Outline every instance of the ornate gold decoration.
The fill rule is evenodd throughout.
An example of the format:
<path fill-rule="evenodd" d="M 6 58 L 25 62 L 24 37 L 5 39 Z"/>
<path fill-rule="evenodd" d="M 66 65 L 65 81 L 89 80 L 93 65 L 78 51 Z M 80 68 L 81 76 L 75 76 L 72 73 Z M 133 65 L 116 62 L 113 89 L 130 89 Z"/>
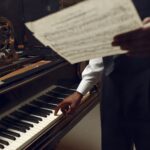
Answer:
<path fill-rule="evenodd" d="M 14 32 L 12 24 L 9 20 L 3 17 L 0 17 L 0 66 L 11 63 L 12 62 L 18 58 L 14 48 L 14 44 L 15 40 L 14 36 Z"/>

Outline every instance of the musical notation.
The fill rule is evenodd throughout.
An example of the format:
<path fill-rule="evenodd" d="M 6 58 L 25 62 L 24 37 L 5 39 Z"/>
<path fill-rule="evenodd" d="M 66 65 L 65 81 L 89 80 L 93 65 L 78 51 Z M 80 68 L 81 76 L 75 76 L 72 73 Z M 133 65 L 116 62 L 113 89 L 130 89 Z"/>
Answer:
<path fill-rule="evenodd" d="M 55 51 L 71 63 L 75 63 L 95 58 L 118 54 L 122 54 L 127 52 L 121 50 L 120 47 L 113 47 L 112 45 L 113 37 L 118 34 L 132 30 L 133 30 L 142 26 L 142 23 L 131 1 L 129 0 L 113 0 L 113 4 L 111 0 L 104 0 L 106 1 L 101 0 L 97 1 L 97 0 L 92 1 L 84 1 L 63 10 L 57 13 L 48 16 L 33 22 L 26 23 L 26 26 L 33 32 L 35 37 L 39 39 L 44 45 L 48 45 Z"/>

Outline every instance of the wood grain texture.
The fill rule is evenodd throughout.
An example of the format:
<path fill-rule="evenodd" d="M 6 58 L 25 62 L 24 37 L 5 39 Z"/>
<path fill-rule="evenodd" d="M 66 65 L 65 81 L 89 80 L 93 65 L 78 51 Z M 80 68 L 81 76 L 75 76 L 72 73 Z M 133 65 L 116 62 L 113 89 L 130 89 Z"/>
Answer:
<path fill-rule="evenodd" d="M 42 61 L 39 61 L 35 63 L 27 65 L 20 69 L 14 71 L 6 75 L 1 77 L 0 80 L 1 81 L 3 81 L 10 78 L 15 76 L 26 72 L 31 70 L 35 68 L 37 68 L 43 65 L 50 63 L 50 61 L 40 60 Z"/>

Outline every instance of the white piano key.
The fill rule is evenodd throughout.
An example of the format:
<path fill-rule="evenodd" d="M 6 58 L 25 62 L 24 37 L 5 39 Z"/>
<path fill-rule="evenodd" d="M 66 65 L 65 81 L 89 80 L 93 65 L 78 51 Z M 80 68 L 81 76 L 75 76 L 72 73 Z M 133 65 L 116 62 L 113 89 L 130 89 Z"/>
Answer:
<path fill-rule="evenodd" d="M 35 123 L 31 123 L 35 126 L 33 127 L 31 127 L 29 131 L 28 129 L 26 133 L 22 133 L 18 131 L 14 130 L 12 130 L 20 134 L 21 136 L 16 138 L 16 140 L 11 142 L 10 145 L 5 147 L 4 150 L 18 150 L 22 148 L 30 143 L 30 141 L 32 141 L 42 133 L 43 133 L 43 131 L 49 127 L 51 127 L 49 126 L 53 123 L 52 122 L 56 121 L 57 118 L 61 117 L 61 113 L 59 110 L 58 116 L 54 116 L 54 110 L 52 115 L 52 113 L 45 118 L 43 116 L 42 119 L 44 119 L 37 124 Z M 27 122 L 29 122 L 28 120 Z"/>

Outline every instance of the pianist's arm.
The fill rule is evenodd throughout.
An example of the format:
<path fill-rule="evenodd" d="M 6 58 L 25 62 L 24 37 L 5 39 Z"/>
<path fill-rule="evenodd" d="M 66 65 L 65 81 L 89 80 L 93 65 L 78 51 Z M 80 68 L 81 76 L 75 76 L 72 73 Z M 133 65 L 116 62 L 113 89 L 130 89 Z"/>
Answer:
<path fill-rule="evenodd" d="M 57 107 L 55 111 L 55 115 L 57 115 L 57 113 L 59 110 L 60 108 L 64 115 L 65 114 L 72 114 L 76 109 L 80 103 L 83 96 L 84 95 L 100 80 L 100 75 L 103 69 L 103 67 L 102 58 L 97 58 L 89 61 L 89 63 L 84 70 L 82 74 L 82 79 L 76 91 L 72 94 L 64 99 Z"/>

